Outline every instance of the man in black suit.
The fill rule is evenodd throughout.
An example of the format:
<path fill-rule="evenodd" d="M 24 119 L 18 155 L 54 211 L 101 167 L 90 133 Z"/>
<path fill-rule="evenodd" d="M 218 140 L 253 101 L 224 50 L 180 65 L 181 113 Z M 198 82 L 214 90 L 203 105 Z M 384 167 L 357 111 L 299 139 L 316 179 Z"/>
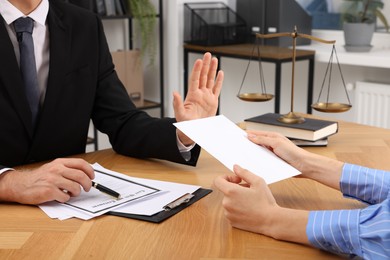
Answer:
<path fill-rule="evenodd" d="M 208 53 L 204 55 L 203 60 L 196 60 L 190 79 L 190 87 L 184 103 L 178 93 L 174 92 L 174 104 L 175 118 L 153 118 L 144 112 L 137 109 L 130 100 L 126 91 L 116 74 L 101 22 L 97 15 L 59 0 L 0 0 L 0 160 L 0 200 L 17 202 L 27 204 L 37 204 L 54 200 L 65 202 L 72 196 L 77 196 L 82 189 L 89 191 L 94 174 L 93 169 L 86 161 L 78 159 L 55 159 L 85 152 L 85 148 L 90 118 L 100 131 L 107 134 L 114 150 L 121 154 L 142 158 L 157 158 L 190 165 L 196 164 L 201 149 L 189 138 L 175 128 L 172 123 L 215 115 L 223 79 L 223 71 L 217 72 L 217 60 Z M 17 34 L 13 23 L 17 18 L 27 16 L 34 20 L 33 36 L 40 97 L 39 114 L 34 122 L 20 70 L 20 53 Z M 53 160 L 34 170 L 26 172 L 13 170 L 8 167 L 45 160 Z"/>

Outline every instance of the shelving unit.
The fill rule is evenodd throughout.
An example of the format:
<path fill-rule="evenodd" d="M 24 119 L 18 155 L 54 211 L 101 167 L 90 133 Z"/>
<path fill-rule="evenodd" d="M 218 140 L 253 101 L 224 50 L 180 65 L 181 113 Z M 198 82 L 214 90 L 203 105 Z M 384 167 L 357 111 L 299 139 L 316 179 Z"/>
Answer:
<path fill-rule="evenodd" d="M 137 106 L 137 108 L 144 110 L 156 109 L 160 109 L 160 118 L 164 117 L 164 78 L 163 67 L 164 63 L 163 50 L 163 14 L 163 0 L 158 0 L 158 13 L 156 17 L 158 20 L 158 29 L 159 35 L 158 44 L 159 62 L 154 66 L 159 66 L 159 101 L 157 102 L 145 99 L 142 106 Z M 129 37 L 128 42 L 128 46 L 130 50 L 134 48 L 133 31 L 133 20 L 134 18 L 130 15 L 116 15 L 114 16 L 101 16 L 102 20 L 120 20 L 118 19 L 126 20 L 128 24 L 128 35 Z M 98 139 L 97 132 L 95 127 L 93 127 L 93 136 L 88 138 L 87 145 L 94 145 L 94 150 L 98 150 Z"/>
<path fill-rule="evenodd" d="M 159 103 L 149 100 L 145 100 L 145 104 L 141 107 L 138 108 L 143 109 L 147 109 L 160 108 L 160 116 L 163 117 L 164 115 L 164 90 L 163 85 L 164 81 L 163 68 L 163 22 L 162 24 L 163 18 L 163 7 L 162 0 L 158 0 L 158 13 L 156 19 L 158 19 L 159 42 L 158 46 L 159 50 L 159 69 L 160 73 L 159 77 L 160 89 L 160 98 Z M 103 16 L 101 20 L 122 19 L 126 19 L 128 22 L 129 46 L 129 49 L 133 49 L 134 45 L 133 40 L 133 17 L 130 15 L 117 15 L 115 16 Z"/>

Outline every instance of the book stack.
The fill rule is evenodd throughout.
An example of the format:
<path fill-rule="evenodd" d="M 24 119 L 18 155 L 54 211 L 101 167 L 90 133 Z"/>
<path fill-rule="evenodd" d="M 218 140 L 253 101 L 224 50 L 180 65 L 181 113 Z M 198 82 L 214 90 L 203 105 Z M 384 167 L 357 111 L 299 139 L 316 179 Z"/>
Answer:
<path fill-rule="evenodd" d="M 128 14 L 128 9 L 127 0 L 67 0 L 65 1 L 73 4 L 87 9 L 97 13 L 100 15 L 104 16 L 108 16 L 123 15 Z"/>
<path fill-rule="evenodd" d="M 290 124 L 281 122 L 278 120 L 282 115 L 274 113 L 268 113 L 262 115 L 250 118 L 244 120 L 246 125 L 246 130 L 255 130 L 277 132 L 282 134 L 292 140 L 296 144 L 300 146 L 326 146 L 328 142 L 328 137 L 338 132 L 338 123 L 334 121 L 323 120 L 310 118 L 305 118 L 305 122 L 297 124 Z"/>
<path fill-rule="evenodd" d="M 126 0 L 95 0 L 96 2 L 96 12 L 101 15 L 111 16 L 128 14 L 127 13 L 127 9 Z"/>

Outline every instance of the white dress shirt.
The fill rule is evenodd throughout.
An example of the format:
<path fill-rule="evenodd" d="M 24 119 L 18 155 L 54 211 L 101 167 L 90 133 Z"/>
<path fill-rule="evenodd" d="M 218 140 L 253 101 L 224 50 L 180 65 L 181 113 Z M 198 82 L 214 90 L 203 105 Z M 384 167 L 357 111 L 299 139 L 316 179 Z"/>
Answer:
<path fill-rule="evenodd" d="M 13 24 L 14 21 L 21 17 L 31 17 L 34 21 L 34 27 L 32 36 L 34 43 L 34 50 L 36 63 L 38 82 L 41 94 L 40 102 L 43 103 L 46 90 L 49 70 L 49 32 L 46 23 L 47 16 L 49 9 L 49 5 L 48 0 L 42 0 L 38 7 L 36 9 L 26 16 L 18 9 L 6 0 L 0 0 L 0 13 L 3 17 L 6 23 L 5 25 L 14 48 L 17 61 L 19 64 L 20 58 L 19 46 Z"/>

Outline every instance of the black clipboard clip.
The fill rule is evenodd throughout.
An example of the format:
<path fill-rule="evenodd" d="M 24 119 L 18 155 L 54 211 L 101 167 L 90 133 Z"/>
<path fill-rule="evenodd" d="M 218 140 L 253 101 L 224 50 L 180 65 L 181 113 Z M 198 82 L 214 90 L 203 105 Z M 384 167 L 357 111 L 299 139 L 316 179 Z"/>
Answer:
<path fill-rule="evenodd" d="M 175 200 L 163 207 L 163 208 L 165 211 L 169 211 L 185 203 L 188 203 L 195 195 L 188 193 L 187 193 Z"/>
<path fill-rule="evenodd" d="M 146 221 L 154 223 L 160 223 L 173 216 L 182 210 L 198 201 L 199 200 L 212 192 L 212 190 L 210 189 L 199 188 L 198 190 L 191 194 L 189 194 L 191 196 L 186 196 L 187 194 L 185 194 L 185 197 L 187 199 L 187 203 L 184 202 L 179 206 L 170 210 L 164 210 L 164 208 L 159 212 L 151 216 L 140 215 L 136 214 L 132 214 L 120 212 L 112 211 L 106 213 L 106 214 L 123 217 Z M 180 198 L 174 201 L 175 202 L 183 197 L 180 197 Z M 170 202 L 167 206 L 171 204 Z"/>

